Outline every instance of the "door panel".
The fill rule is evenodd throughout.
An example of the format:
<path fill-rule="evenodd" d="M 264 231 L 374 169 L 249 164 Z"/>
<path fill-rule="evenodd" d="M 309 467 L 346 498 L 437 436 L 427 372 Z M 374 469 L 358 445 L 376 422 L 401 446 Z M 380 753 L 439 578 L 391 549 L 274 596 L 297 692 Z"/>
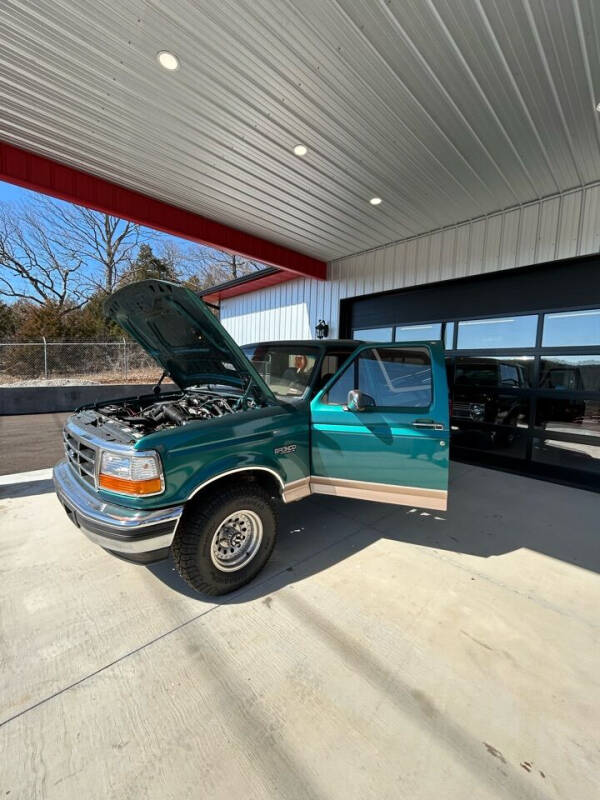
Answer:
<path fill-rule="evenodd" d="M 448 395 L 443 350 L 437 343 L 412 343 L 408 345 L 367 345 L 359 349 L 344 372 L 335 376 L 311 403 L 311 491 L 443 510 L 446 506 L 448 471 Z M 342 403 L 349 389 L 359 389 L 372 397 L 377 404 L 360 411 L 348 411 Z"/>

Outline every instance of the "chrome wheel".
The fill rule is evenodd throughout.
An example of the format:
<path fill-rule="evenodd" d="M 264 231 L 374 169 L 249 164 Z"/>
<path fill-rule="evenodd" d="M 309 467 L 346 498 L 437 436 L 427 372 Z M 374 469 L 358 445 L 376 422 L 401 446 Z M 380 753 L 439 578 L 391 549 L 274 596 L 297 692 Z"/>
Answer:
<path fill-rule="evenodd" d="M 224 572 L 231 572 L 239 570 L 246 566 L 255 556 L 259 549 L 263 538 L 263 527 L 261 519 L 253 510 L 240 510 L 231 514 L 219 525 L 212 539 L 211 546 L 211 559 L 215 567 Z"/>

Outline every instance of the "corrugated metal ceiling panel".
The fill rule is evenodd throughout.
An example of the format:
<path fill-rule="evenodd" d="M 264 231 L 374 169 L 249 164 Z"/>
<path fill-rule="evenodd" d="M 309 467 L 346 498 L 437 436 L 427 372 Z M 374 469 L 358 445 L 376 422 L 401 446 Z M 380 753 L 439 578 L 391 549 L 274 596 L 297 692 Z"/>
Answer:
<path fill-rule="evenodd" d="M 600 4 L 595 0 L 391 0 L 377 2 L 302 0 L 168 0 L 96 0 L 5 0 L 0 6 L 0 138 L 239 228 L 325 259 L 332 259 L 600 180 L 600 118 L 593 108 L 600 97 Z M 172 75 L 159 69 L 155 54 L 163 48 L 177 53 L 182 67 Z M 300 140 L 310 147 L 305 159 L 294 158 L 290 149 Z M 385 200 L 377 209 L 367 203 L 373 194 Z"/>
<path fill-rule="evenodd" d="M 549 258 L 569 258 L 597 253 L 600 247 L 600 228 L 598 221 L 600 202 L 600 183 L 587 187 L 453 227 L 341 259 L 330 264 L 328 282 L 297 278 L 284 284 L 226 300 L 221 304 L 221 320 L 239 343 L 267 339 L 290 339 L 314 336 L 314 327 L 321 317 L 329 324 L 331 338 L 339 335 L 339 300 L 385 290 L 398 289 L 543 262 Z M 268 315 L 271 326 L 267 336 L 264 322 Z M 485 260 L 480 260 L 483 241 Z M 572 264 L 566 263 L 563 268 L 569 270 Z M 271 317 L 271 309 L 279 312 Z"/>

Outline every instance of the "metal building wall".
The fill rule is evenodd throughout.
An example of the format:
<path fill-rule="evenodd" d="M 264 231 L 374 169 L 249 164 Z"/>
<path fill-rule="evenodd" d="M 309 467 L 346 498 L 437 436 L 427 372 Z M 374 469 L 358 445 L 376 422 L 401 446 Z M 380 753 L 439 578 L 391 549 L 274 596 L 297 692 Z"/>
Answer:
<path fill-rule="evenodd" d="M 330 338 L 338 335 L 339 301 L 344 298 L 546 262 L 600 251 L 600 184 L 596 184 L 554 196 L 538 202 L 527 204 L 335 261 L 328 264 L 328 281 L 301 279 L 222 301 L 221 318 L 226 328 L 239 343 L 291 338 L 314 338 L 314 327 L 321 317 L 330 325 Z"/>

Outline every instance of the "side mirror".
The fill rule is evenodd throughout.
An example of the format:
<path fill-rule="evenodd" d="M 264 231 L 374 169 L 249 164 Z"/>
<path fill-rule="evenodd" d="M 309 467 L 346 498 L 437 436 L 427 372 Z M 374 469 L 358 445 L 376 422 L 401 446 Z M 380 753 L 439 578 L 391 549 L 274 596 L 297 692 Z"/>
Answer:
<path fill-rule="evenodd" d="M 354 389 L 349 391 L 347 399 L 347 404 L 344 410 L 353 411 L 362 411 L 369 407 L 375 407 L 376 404 L 374 399 L 370 396 L 357 389 Z"/>

